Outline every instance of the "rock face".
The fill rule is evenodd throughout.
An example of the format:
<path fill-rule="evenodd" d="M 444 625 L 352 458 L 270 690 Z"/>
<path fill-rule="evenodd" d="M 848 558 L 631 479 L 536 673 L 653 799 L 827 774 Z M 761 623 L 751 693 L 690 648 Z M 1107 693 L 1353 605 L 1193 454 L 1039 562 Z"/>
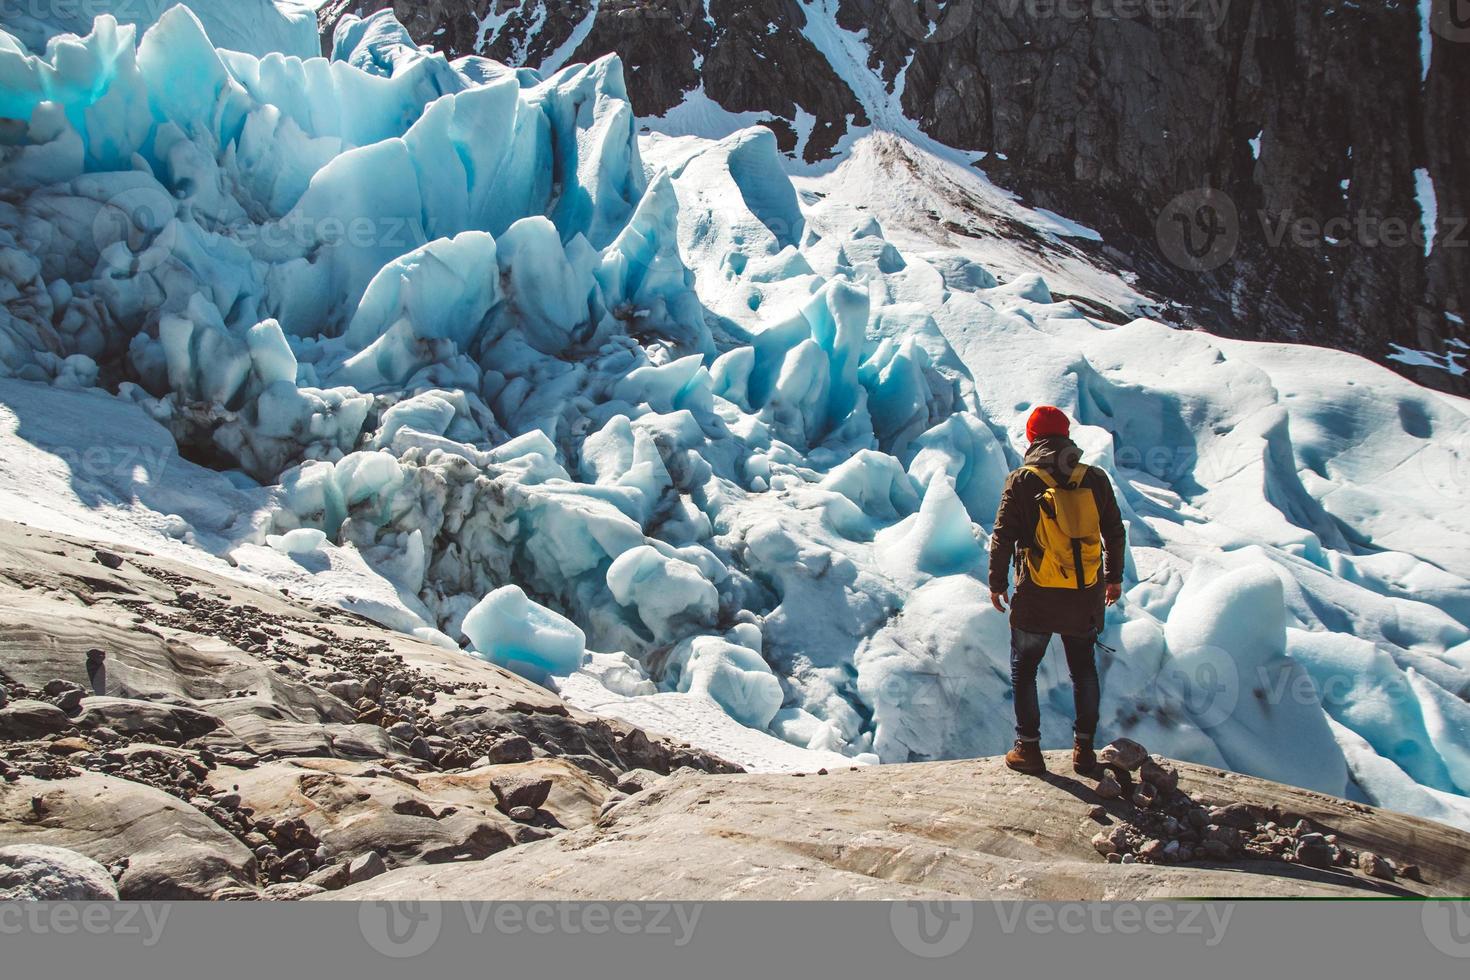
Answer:
<path fill-rule="evenodd" d="M 25 777 L 0 787 L 0 838 L 9 842 L 64 847 L 77 851 L 108 867 L 119 869 L 116 888 L 123 899 L 186 900 L 209 898 L 228 888 L 247 887 L 254 882 L 257 862 L 247 847 L 197 808 L 161 790 L 126 779 L 85 771 L 58 778 Z"/>
<path fill-rule="evenodd" d="M 107 869 L 92 859 L 69 849 L 40 845 L 13 845 L 0 848 L 0 901 L 116 901 L 119 897 L 117 887 Z"/>
<path fill-rule="evenodd" d="M 0 838 L 22 848 L 12 859 L 0 854 L 0 895 L 61 897 L 98 884 L 72 866 L 43 856 L 73 852 L 102 867 L 106 886 L 125 899 L 302 898 L 399 867 L 471 860 L 590 824 L 625 770 L 737 769 L 716 758 L 615 722 L 569 710 L 555 695 L 477 658 L 447 652 L 328 609 L 313 609 L 136 553 L 114 566 L 97 562 L 86 544 L 0 521 Z M 534 807 L 515 821 L 510 809 Z"/>
<path fill-rule="evenodd" d="M 1343 864 L 1318 869 L 1222 845 L 1228 867 L 1204 854 L 1186 865 L 1124 800 L 1099 800 L 1090 781 L 1053 775 L 1040 779 L 1012 772 L 997 758 L 870 767 L 798 779 L 786 774 L 675 775 L 609 809 L 596 823 L 537 845 L 506 850 L 472 866 L 400 869 L 326 897 L 353 899 L 523 900 L 956 899 L 1128 900 L 1182 896 L 1458 895 L 1470 888 L 1470 836 L 1449 827 L 1273 783 L 1188 764 L 1176 764 L 1183 784 L 1197 803 L 1240 803 L 1284 826 L 1299 818 L 1334 835 L 1335 845 L 1420 864 L 1422 881 L 1387 881 Z M 1069 753 L 1047 753 L 1052 773 L 1067 771 Z M 1103 825 L 1090 814 L 1101 805 Z"/>
<path fill-rule="evenodd" d="M 1027 200 L 1096 228 L 1108 244 L 1089 247 L 1097 259 L 1134 273 L 1140 288 L 1183 305 L 1170 318 L 1230 336 L 1310 342 L 1385 358 L 1394 344 L 1452 354 L 1470 307 L 1470 131 L 1442 123 L 1470 96 L 1470 47 L 1438 1 L 1432 5 L 1433 30 L 1421 32 L 1419 5 L 1350 2 L 1125 4 L 1096 17 L 1093 6 L 831 0 L 807 6 L 791 0 L 601 0 L 551 4 L 541 0 L 330 0 L 319 9 L 326 47 L 340 17 L 390 7 L 415 36 L 452 55 L 477 54 L 545 70 L 615 51 L 628 66 L 628 88 L 640 116 L 662 116 L 698 89 L 728 111 L 749 112 L 776 132 L 783 150 L 815 162 L 834 154 L 843 135 L 876 122 L 883 128 L 915 127 L 950 146 L 989 152 L 982 164 L 990 177 Z M 1438 209 L 1437 245 L 1424 247 L 1420 190 L 1428 181 Z M 1464 391 L 1467 383 L 1446 370 L 1395 365 L 1424 383 Z M 1204 187 L 1221 192 L 1207 200 L 1191 193 Z M 1421 38 L 1427 39 L 1429 64 L 1421 66 Z"/>

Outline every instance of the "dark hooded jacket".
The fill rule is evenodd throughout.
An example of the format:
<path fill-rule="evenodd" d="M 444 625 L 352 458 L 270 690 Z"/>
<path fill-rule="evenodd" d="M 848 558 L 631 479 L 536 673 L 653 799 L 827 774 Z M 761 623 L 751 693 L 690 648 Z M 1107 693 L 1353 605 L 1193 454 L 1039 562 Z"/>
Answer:
<path fill-rule="evenodd" d="M 1042 587 L 1031 582 L 1024 564 L 1020 567 L 1009 619 L 1014 627 L 1030 632 L 1086 636 L 1102 631 L 1104 611 L 1104 583 L 1122 582 L 1125 557 L 1125 530 L 1110 480 L 1102 470 L 1091 466 L 1080 484 L 1093 493 L 1100 519 L 1103 553 L 1103 579 L 1088 589 Z M 1006 592 L 1017 547 L 1035 547 L 1034 534 L 1039 516 L 1038 497 L 1047 489 L 1044 481 L 1026 469 L 1016 469 L 1007 478 L 996 519 L 990 550 L 989 582 L 992 592 Z M 1046 470 L 1059 482 L 1066 483 L 1081 455 L 1080 449 L 1067 437 L 1046 437 L 1030 445 L 1023 462 Z"/>

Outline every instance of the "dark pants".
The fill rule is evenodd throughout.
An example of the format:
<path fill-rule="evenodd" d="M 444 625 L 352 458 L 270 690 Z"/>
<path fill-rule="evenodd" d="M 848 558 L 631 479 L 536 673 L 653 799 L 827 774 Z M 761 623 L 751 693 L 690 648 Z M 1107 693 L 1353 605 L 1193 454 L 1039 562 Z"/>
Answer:
<path fill-rule="evenodd" d="M 1049 633 L 1033 633 L 1011 627 L 1011 670 L 1018 739 L 1036 741 L 1040 736 L 1040 714 L 1037 690 L 1037 674 L 1051 637 Z M 1098 723 L 1100 686 L 1094 658 L 1095 636 L 1061 636 L 1073 686 L 1076 719 L 1074 734 L 1089 737 L 1094 736 Z"/>

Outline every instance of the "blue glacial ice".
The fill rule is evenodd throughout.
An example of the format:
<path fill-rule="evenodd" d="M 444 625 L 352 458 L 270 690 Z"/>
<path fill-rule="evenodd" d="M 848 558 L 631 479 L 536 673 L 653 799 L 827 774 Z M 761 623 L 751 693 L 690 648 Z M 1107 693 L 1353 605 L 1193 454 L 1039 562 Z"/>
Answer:
<path fill-rule="evenodd" d="M 976 253 L 894 231 L 838 194 L 798 192 L 768 130 L 642 146 L 616 57 L 549 75 L 421 50 L 389 11 L 341 22 L 328 60 L 296 38 L 291 15 L 243 39 L 236 30 L 253 5 L 167 7 L 147 31 L 113 18 L 0 35 L 0 116 L 14 122 L 0 149 L 0 374 L 9 394 L 49 384 L 57 397 L 106 399 L 194 461 L 229 474 L 231 499 L 265 501 L 249 527 L 199 529 L 200 547 L 263 550 L 297 569 L 369 568 L 396 600 L 374 604 L 392 623 L 555 684 L 575 676 L 629 706 L 660 698 L 706 698 L 735 721 L 813 751 L 886 762 L 996 754 L 1011 738 L 1006 621 L 990 607 L 984 569 L 1000 484 L 1025 447 L 1020 426 L 1033 403 L 1054 402 L 1074 416 L 1076 441 L 1116 485 L 1133 544 L 1122 603 L 1110 612 L 1101 656 L 1104 734 L 1133 736 L 1156 750 L 1470 825 L 1470 520 L 1460 506 L 1470 429 L 1463 407 L 1346 353 L 1222 340 L 1140 318 L 1120 327 L 1091 320 L 1031 272 L 992 273 Z M 1072 719 L 1068 681 L 1050 657 L 1041 679 L 1047 744 L 1065 744 Z"/>

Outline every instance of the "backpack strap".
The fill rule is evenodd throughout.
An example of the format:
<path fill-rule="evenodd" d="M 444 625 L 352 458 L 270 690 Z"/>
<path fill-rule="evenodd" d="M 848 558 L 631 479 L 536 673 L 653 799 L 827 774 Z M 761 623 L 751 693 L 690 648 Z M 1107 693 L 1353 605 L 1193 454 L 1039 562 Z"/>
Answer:
<path fill-rule="evenodd" d="M 1085 464 L 1079 462 L 1074 467 L 1069 479 L 1069 487 L 1073 489 L 1080 488 L 1082 481 L 1085 477 L 1089 467 Z"/>
<path fill-rule="evenodd" d="M 1026 465 L 1021 468 L 1031 473 L 1041 479 L 1048 488 L 1055 489 L 1059 486 L 1058 482 L 1046 471 L 1038 467 L 1030 465 Z"/>

